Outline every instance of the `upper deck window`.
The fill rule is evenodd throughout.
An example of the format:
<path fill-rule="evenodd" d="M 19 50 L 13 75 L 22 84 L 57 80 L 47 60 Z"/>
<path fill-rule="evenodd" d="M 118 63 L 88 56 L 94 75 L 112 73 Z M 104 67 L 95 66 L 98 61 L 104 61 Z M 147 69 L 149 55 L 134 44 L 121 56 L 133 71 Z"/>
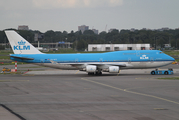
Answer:
<path fill-rule="evenodd" d="M 136 55 L 136 53 L 123 53 L 123 55 Z"/>
<path fill-rule="evenodd" d="M 142 54 L 151 54 L 149 53 L 139 53 Z"/>

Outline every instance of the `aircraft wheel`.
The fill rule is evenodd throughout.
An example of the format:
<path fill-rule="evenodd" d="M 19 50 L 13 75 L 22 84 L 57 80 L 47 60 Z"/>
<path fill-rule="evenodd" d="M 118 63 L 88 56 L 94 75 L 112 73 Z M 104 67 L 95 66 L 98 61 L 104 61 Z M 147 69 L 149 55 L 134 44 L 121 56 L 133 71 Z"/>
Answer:
<path fill-rule="evenodd" d="M 102 75 L 102 72 L 101 71 L 96 74 L 98 75 Z"/>
<path fill-rule="evenodd" d="M 155 75 L 155 71 L 152 71 L 151 74 L 154 75 Z"/>
<path fill-rule="evenodd" d="M 168 71 L 165 71 L 164 74 L 167 75 L 168 75 Z"/>
<path fill-rule="evenodd" d="M 96 75 L 102 75 L 102 74 L 101 70 L 100 72 L 96 72 Z"/>
<path fill-rule="evenodd" d="M 88 72 L 88 75 L 94 75 L 94 73 Z"/>

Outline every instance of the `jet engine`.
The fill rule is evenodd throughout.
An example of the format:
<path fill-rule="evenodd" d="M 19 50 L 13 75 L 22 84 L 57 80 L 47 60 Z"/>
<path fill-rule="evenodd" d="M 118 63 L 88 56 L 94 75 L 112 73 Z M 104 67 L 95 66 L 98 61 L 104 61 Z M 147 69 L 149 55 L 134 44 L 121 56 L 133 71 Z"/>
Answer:
<path fill-rule="evenodd" d="M 91 65 L 87 65 L 86 67 L 86 71 L 91 73 L 96 71 L 97 70 L 97 66 Z"/>
<path fill-rule="evenodd" d="M 109 68 L 109 72 L 112 73 L 118 73 L 120 69 L 118 66 L 110 66 Z"/>

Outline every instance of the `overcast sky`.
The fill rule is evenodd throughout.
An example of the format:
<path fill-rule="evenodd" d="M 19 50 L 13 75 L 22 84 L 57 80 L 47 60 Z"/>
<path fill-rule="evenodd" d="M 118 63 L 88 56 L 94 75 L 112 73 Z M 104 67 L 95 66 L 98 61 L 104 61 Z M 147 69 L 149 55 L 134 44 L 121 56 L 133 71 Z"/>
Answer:
<path fill-rule="evenodd" d="M 87 25 L 91 29 L 93 28 L 99 30 L 99 32 L 104 31 L 107 24 L 107 30 L 114 28 L 121 30 L 122 29 L 129 29 L 133 28 L 140 29 L 144 28 L 155 29 L 164 27 L 168 27 L 174 29 L 179 27 L 179 0 L 0 0 L 0 31 L 9 28 L 16 28 L 17 30 L 18 25 L 28 25 L 30 29 L 35 30 L 39 30 L 42 32 L 46 32 L 47 30 L 62 31 L 66 30 L 67 32 L 71 32 L 71 30 L 78 31 L 78 26 L 83 25 Z"/>

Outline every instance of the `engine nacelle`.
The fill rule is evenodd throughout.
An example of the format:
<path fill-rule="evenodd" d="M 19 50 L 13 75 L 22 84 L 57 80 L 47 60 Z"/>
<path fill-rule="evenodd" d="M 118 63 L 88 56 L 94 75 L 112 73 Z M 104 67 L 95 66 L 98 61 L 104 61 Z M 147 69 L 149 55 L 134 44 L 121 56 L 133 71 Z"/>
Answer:
<path fill-rule="evenodd" d="M 97 66 L 91 65 L 87 65 L 86 67 L 86 71 L 89 72 L 96 72 L 97 68 Z"/>
<path fill-rule="evenodd" d="M 112 73 L 119 73 L 119 69 L 121 69 L 117 66 L 110 66 L 109 68 L 109 72 Z"/>

